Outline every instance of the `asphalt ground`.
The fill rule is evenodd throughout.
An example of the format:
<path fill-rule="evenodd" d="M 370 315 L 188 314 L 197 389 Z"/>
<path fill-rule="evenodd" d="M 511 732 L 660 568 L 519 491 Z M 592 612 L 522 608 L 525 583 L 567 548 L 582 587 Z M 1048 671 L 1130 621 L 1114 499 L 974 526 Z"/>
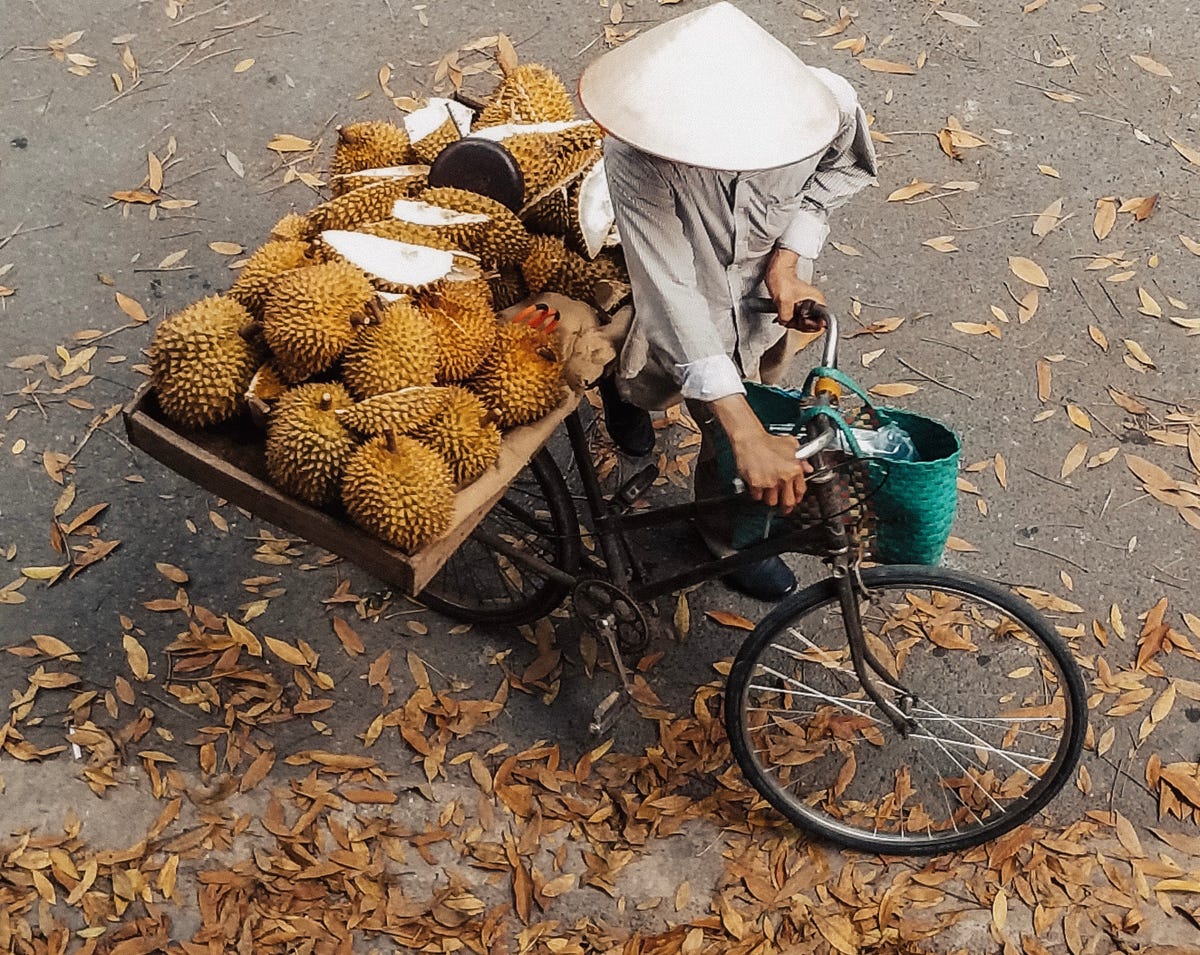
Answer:
<path fill-rule="evenodd" d="M 584 672 L 569 611 L 524 634 L 477 625 L 465 633 L 350 565 L 340 562 L 217 500 L 128 446 L 110 410 L 130 398 L 154 321 L 232 282 L 232 260 L 209 243 L 255 248 L 282 214 L 315 205 L 337 123 L 398 116 L 390 98 L 451 92 L 444 57 L 456 51 L 464 88 L 483 95 L 496 83 L 495 45 L 472 43 L 506 33 L 522 61 L 546 62 L 570 82 L 604 46 L 693 4 L 307 2 L 143 3 L 0 0 L 0 444 L 1 644 L 36 649 L 35 635 L 54 635 L 81 657 L 0 655 L 0 688 L 13 699 L 23 737 L 44 760 L 0 756 L 0 848 L 9 858 L 23 828 L 56 834 L 72 814 L 85 821 L 78 853 L 135 845 L 161 811 L 146 750 L 177 760 L 162 796 L 184 794 L 184 827 L 210 813 L 258 820 L 267 810 L 264 791 L 303 779 L 285 757 L 314 750 L 371 755 L 400 799 L 385 815 L 404 829 L 456 828 L 456 850 L 480 818 L 470 761 L 441 763 L 430 783 L 418 750 L 393 730 L 365 751 L 363 738 L 382 707 L 368 665 L 391 649 L 395 707 L 421 686 L 410 653 L 464 700 L 508 694 L 500 713 L 447 754 L 477 751 L 490 769 L 548 739 L 571 766 L 597 744 L 585 732 L 591 707 L 612 685 Z M 868 899 L 895 882 L 904 865 L 811 848 L 758 816 L 723 817 L 703 800 L 728 764 L 675 762 L 667 788 L 705 806 L 638 844 L 616 890 L 576 886 L 540 898 L 545 913 L 508 913 L 505 932 L 555 923 L 517 940 L 531 951 L 573 951 L 588 918 L 608 926 L 593 951 L 640 931 L 668 951 L 749 951 L 803 908 L 794 895 L 765 904 L 731 874 L 730 858 L 775 852 L 841 873 L 854 890 L 810 897 L 804 950 L 1007 950 L 1135 951 L 1137 946 L 1196 946 L 1195 821 L 1172 812 L 1153 765 L 1196 766 L 1197 676 L 1196 515 L 1200 405 L 1194 323 L 1200 303 L 1200 129 L 1196 10 L 1184 4 L 1047 2 L 1042 4 L 876 3 L 841 10 L 804 3 L 743 3 L 744 8 L 812 63 L 842 71 L 854 83 L 879 135 L 880 182 L 834 216 L 833 241 L 817 264 L 817 279 L 850 330 L 842 364 L 865 383 L 915 386 L 896 402 L 952 423 L 963 437 L 964 482 L 948 565 L 1052 595 L 1038 599 L 1069 638 L 1091 682 L 1093 725 L 1082 776 L 1037 823 L 1097 861 L 1088 873 L 1053 862 L 1061 885 L 1095 884 L 1086 898 L 1051 902 L 994 859 L 949 858 L 924 871 L 955 872 L 969 888 L 910 901 L 889 932 L 861 917 Z M 222 716 L 166 689 L 167 645 L 188 627 L 183 611 L 146 608 L 155 599 L 204 609 L 320 655 L 306 678 L 268 654 L 260 666 L 287 687 L 288 706 L 319 693 L 300 684 L 325 673 L 332 707 L 276 723 L 238 725 L 244 755 L 227 777 L 206 759 L 204 731 Z M 704 615 L 712 609 L 758 621 L 768 609 L 711 583 L 690 592 L 687 640 L 664 638 L 646 677 L 665 707 L 686 723 L 694 695 L 745 634 Z M 174 899 L 109 913 L 107 937 L 70 943 L 114 946 L 135 917 L 178 944 L 203 930 L 194 880 L 206 865 L 232 865 L 266 837 L 255 821 L 245 843 L 210 835 L 197 859 L 185 851 Z M 662 749 L 664 724 L 631 715 L 613 731 L 610 798 Z M 113 753 L 90 753 L 118 784 L 101 799 L 79 782 L 89 754 L 73 755 L 66 727 L 88 720 L 121 737 Z M 108 556 L 50 587 L 41 578 L 64 559 L 50 544 L 57 504 L 60 523 L 107 504 L 71 542 Z M 448 853 L 407 867 L 407 894 L 423 900 L 481 875 Z M 79 914 L 18 899 L 39 891 L 0 867 L 11 922 L 80 928 Z M 578 824 L 562 836 L 571 865 L 529 859 L 534 870 L 578 874 L 586 840 Z M 278 757 L 261 789 L 235 793 L 247 764 L 264 751 Z M 165 169 L 153 203 L 121 202 L 113 194 L 148 188 L 151 152 Z M 27 712 L 19 701 L 39 667 L 79 681 L 42 687 Z M 521 902 L 505 880 L 478 889 L 488 908 Z M 351 621 L 366 652 L 348 654 L 328 618 Z M 660 451 L 677 460 L 687 428 L 662 429 Z M 283 133 L 314 143 L 306 153 L 267 149 Z M 525 817 L 492 798 L 493 809 L 526 833 Z M 1073 912 L 1082 913 L 1086 948 L 1071 945 Z M 384 947 L 385 936 L 357 933 L 354 950 Z M 927 942 L 934 915 L 959 924 Z M 149 655 L 140 681 L 128 638 Z M 1183 888 L 1149 888 L 1173 877 Z"/>

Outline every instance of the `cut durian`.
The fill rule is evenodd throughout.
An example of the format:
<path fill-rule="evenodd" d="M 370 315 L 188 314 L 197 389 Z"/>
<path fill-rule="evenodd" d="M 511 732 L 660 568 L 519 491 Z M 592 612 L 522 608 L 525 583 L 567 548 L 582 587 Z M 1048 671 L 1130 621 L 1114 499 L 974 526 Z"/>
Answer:
<path fill-rule="evenodd" d="M 490 97 L 476 120 L 475 127 L 479 128 L 514 123 L 531 123 L 569 121 L 577 118 L 572 98 L 562 81 L 554 72 L 539 64 L 520 64 L 505 77 Z"/>
<path fill-rule="evenodd" d="M 285 272 L 314 264 L 309 257 L 310 244 L 300 240 L 273 240 L 260 247 L 249 257 L 229 291 L 229 296 L 240 302 L 253 316 L 261 318 L 265 296 L 275 278 Z"/>
<path fill-rule="evenodd" d="M 324 230 L 341 230 L 352 229 L 358 225 L 390 218 L 393 206 L 398 199 L 411 198 L 427 187 L 427 178 L 422 174 L 381 178 L 353 189 L 313 208 L 306 216 L 306 237 L 311 238 Z"/>
<path fill-rule="evenodd" d="M 342 424 L 336 414 L 337 409 L 350 404 L 343 388 L 318 384 L 302 386 L 305 392 L 276 408 L 270 418 L 265 446 L 265 456 L 268 475 L 280 489 L 316 507 L 332 503 L 336 498 L 343 468 L 356 446 L 355 438 Z"/>
<path fill-rule="evenodd" d="M 397 165 L 409 162 L 412 154 L 406 130 L 390 122 L 382 121 L 362 121 L 337 127 L 338 140 L 329 170 L 331 177 L 341 177 L 364 170 Z"/>
<path fill-rule="evenodd" d="M 330 176 L 330 187 L 335 198 L 367 185 L 372 185 L 385 181 L 416 179 L 421 183 L 420 189 L 426 184 L 429 166 L 422 164 L 410 164 L 398 166 L 366 169 L 340 176 Z M 415 193 L 417 184 L 412 184 Z"/>
<path fill-rule="evenodd" d="M 281 374 L 290 382 L 298 382 L 330 368 L 354 338 L 356 322 L 362 319 L 365 309 L 375 298 L 375 291 L 363 271 L 352 265 L 341 262 L 331 262 L 290 271 L 276 277 L 263 301 L 263 332 Z"/>
<path fill-rule="evenodd" d="M 390 436 L 371 440 L 359 448 L 345 465 L 342 477 L 342 500 L 348 514 L 355 523 L 403 551 L 411 553 L 443 534 L 449 527 L 453 511 L 454 494 L 449 467 L 437 452 L 413 439 Z"/>
<path fill-rule="evenodd" d="M 501 433 L 495 421 L 478 396 L 463 387 L 451 386 L 445 389 L 448 394 L 446 404 L 442 412 L 416 431 L 415 437 L 439 453 L 450 466 L 454 483 L 461 487 L 475 480 L 497 460 L 501 444 Z"/>
<path fill-rule="evenodd" d="M 433 385 L 436 378 L 438 358 L 436 335 L 428 320 L 412 302 L 406 299 L 387 305 L 382 311 L 379 321 L 360 328 L 354 340 L 345 351 L 341 365 L 342 379 L 357 399 L 363 399 L 416 386 Z"/>
<path fill-rule="evenodd" d="M 565 122 L 526 124 L 509 124 L 476 130 L 470 137 L 500 142 L 512 155 L 523 173 L 525 188 L 524 203 L 528 205 L 554 187 L 560 177 L 560 170 L 570 154 L 597 149 L 604 135 L 597 125 L 589 120 L 576 120 Z"/>
<path fill-rule="evenodd" d="M 507 323 L 499 326 L 492 350 L 466 386 L 480 396 L 485 406 L 493 412 L 500 426 L 506 428 L 537 420 L 558 406 L 563 396 L 563 365 L 554 336 L 522 324 Z"/>
<path fill-rule="evenodd" d="M 372 396 L 337 412 L 343 424 L 356 433 L 368 437 L 382 436 L 389 430 L 398 435 L 411 435 L 445 411 L 451 395 L 449 389 L 436 386 L 414 386 L 396 391 Z"/>
<path fill-rule="evenodd" d="M 238 301 L 222 296 L 212 296 L 203 299 L 168 317 L 157 328 L 148 350 L 152 382 L 160 408 L 169 419 L 188 428 L 206 427 L 233 418 L 243 407 L 246 388 L 263 359 L 263 351 L 240 334 L 251 321 L 250 315 Z"/>
<path fill-rule="evenodd" d="M 350 231 L 332 230 L 321 233 L 321 242 L 344 259 L 358 267 L 371 276 L 398 289 L 416 289 L 430 284 L 450 274 L 455 265 L 454 255 L 448 251 Z"/>
<path fill-rule="evenodd" d="M 485 266 L 491 268 L 508 264 L 519 264 L 526 257 L 531 246 L 531 235 L 515 214 L 504 205 L 484 195 L 451 187 L 438 187 L 424 190 L 418 197 L 431 204 L 460 212 L 487 216 L 490 221 L 485 227 L 464 238 L 465 250 L 480 256 Z"/>
<path fill-rule="evenodd" d="M 473 114 L 469 108 L 454 100 L 434 97 L 429 99 L 427 105 L 406 115 L 404 121 L 414 155 L 422 162 L 431 163 L 446 145 L 463 137 L 469 132 Z"/>
<path fill-rule="evenodd" d="M 615 214 L 610 195 L 602 157 L 593 165 L 571 186 L 567 196 L 568 212 L 568 225 L 567 236 L 581 253 L 590 259 L 594 259 L 610 242 L 615 222 Z"/>

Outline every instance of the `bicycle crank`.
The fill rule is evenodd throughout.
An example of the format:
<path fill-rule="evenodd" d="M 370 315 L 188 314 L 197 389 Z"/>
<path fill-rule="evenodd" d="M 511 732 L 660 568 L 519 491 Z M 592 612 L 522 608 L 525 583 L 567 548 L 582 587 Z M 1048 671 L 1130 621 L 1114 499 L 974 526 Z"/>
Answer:
<path fill-rule="evenodd" d="M 632 699 L 632 684 L 622 654 L 645 649 L 649 636 L 647 622 L 636 602 L 621 589 L 605 581 L 589 580 L 576 585 L 573 595 L 574 607 L 585 627 L 605 641 L 615 664 L 622 686 L 606 696 L 595 709 L 589 730 L 593 735 L 603 734 L 613 725 L 626 704 Z"/>

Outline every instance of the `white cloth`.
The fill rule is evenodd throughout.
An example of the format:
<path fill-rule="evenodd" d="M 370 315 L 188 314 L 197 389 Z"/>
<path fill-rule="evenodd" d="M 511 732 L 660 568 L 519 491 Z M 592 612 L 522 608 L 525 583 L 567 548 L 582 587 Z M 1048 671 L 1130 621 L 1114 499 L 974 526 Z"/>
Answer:
<path fill-rule="evenodd" d="M 766 170 L 736 173 L 681 164 L 651 156 L 609 136 L 605 141 L 605 165 L 619 233 L 631 279 L 635 314 L 618 366 L 617 385 L 624 398 L 645 408 L 663 408 L 683 398 L 711 401 L 744 391 L 742 380 L 757 378 L 760 358 L 785 332 L 771 317 L 749 310 L 746 300 L 767 295 L 763 280 L 768 258 L 778 245 L 801 255 L 800 273 L 811 277 L 811 262 L 819 253 L 828 234 L 827 214 L 873 181 L 877 168 L 865 117 L 849 84 L 838 75 L 819 68 L 816 72 L 837 98 L 842 121 L 836 137 L 824 153 L 802 162 Z"/>

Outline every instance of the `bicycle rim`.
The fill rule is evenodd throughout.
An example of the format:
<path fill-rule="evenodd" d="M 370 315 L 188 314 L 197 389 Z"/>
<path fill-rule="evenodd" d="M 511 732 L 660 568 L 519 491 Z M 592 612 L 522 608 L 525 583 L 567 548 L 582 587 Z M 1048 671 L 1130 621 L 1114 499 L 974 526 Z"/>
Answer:
<path fill-rule="evenodd" d="M 835 583 L 829 579 L 795 596 L 766 618 L 743 646 L 731 672 L 726 700 L 726 720 L 733 751 L 751 785 L 795 824 L 843 846 L 891 854 L 929 854 L 975 846 L 1020 824 L 1046 805 L 1067 781 L 1078 759 L 1086 727 L 1084 689 L 1077 666 L 1053 629 L 1028 603 L 994 584 L 962 574 L 922 567 L 890 567 L 862 572 L 869 594 L 859 602 L 868 646 L 913 698 L 906 706 L 915 726 L 903 736 L 867 696 L 854 673 Z M 887 699 L 902 700 L 900 692 L 885 691 Z"/>
<path fill-rule="evenodd" d="M 531 622 L 551 612 L 566 596 L 569 585 L 553 580 L 472 536 L 466 539 L 417 598 L 428 606 L 455 619 L 472 622 L 516 625 Z M 550 453 L 542 449 L 534 457 L 478 526 L 516 549 L 571 575 L 578 569 L 581 553 L 578 518 L 561 472 Z"/>

